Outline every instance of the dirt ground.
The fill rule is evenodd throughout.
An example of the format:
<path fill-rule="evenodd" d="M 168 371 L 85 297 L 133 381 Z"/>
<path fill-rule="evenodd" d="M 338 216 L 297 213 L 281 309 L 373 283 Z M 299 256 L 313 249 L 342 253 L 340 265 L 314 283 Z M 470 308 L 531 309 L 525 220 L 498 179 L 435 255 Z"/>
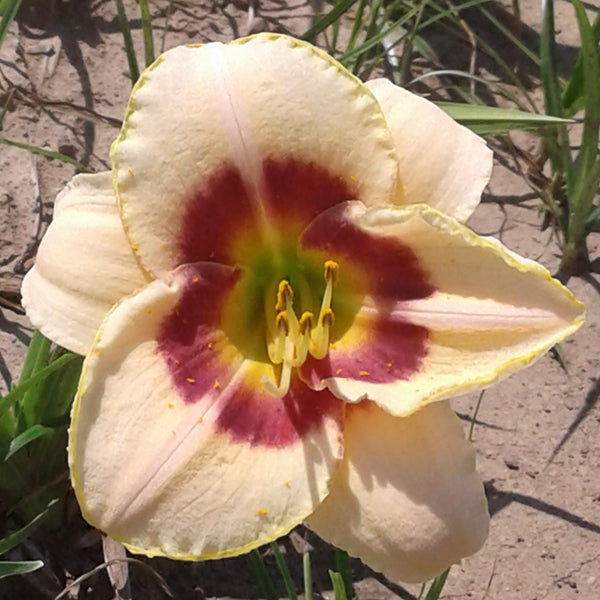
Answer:
<path fill-rule="evenodd" d="M 453 568 L 442 597 L 449 599 L 528 600 L 593 600 L 600 597 L 600 348 L 600 234 L 591 234 L 590 253 L 595 270 L 587 279 L 573 278 L 568 286 L 587 305 L 588 321 L 578 333 L 562 345 L 568 368 L 568 376 L 551 355 L 486 392 L 473 433 L 479 471 L 486 485 L 492 519 L 490 536 L 482 551 Z M 112 0 L 24 1 L 19 17 L 0 50 L 0 105 L 4 105 L 9 90 L 14 90 L 0 136 L 64 153 L 96 170 L 108 169 L 108 147 L 118 131 L 130 89 L 121 37 Z M 31 332 L 26 318 L 8 306 L 17 302 L 21 278 L 32 264 L 37 245 L 51 218 L 53 199 L 76 169 L 15 148 L 0 145 L 0 292 L 5 302 L 0 307 L 0 391 L 5 391 L 18 375 Z M 260 29 L 304 32 L 318 2 L 255 2 L 254 18 L 246 0 L 211 2 L 174 1 L 163 48 L 183 43 L 230 39 Z M 483 202 L 470 223 L 478 233 L 499 237 L 507 246 L 555 271 L 558 265 L 558 251 L 549 231 L 540 232 L 539 203 L 509 161 L 499 161 Z M 225 597 L 256 598 L 258 593 L 246 561 L 238 559 L 194 566 L 153 560 L 180 598 Z M 362 599 L 410 598 L 419 588 L 395 586 L 355 563 L 358 596 Z M 569 2 L 556 1 L 561 56 L 567 65 L 577 44 L 577 30 Z M 539 2 L 520 0 L 525 34 L 535 41 L 539 27 Z M 103 574 L 82 588 L 81 598 L 109 598 L 110 594 Z M 155 45 L 160 48 L 167 1 L 150 2 L 156 30 Z M 478 395 L 471 395 L 456 399 L 454 406 L 467 425 Z M 137 9 L 133 0 L 124 3 L 132 20 L 139 57 L 143 56 Z M 313 564 L 327 563 L 329 551 L 311 538 L 316 547 Z M 529 151 L 536 143 L 532 137 L 515 136 L 516 142 Z M 284 542 L 292 563 L 300 563 L 292 542 Z M 327 589 L 326 571 L 317 569 L 316 580 L 322 589 Z M 596 9 L 595 0 L 586 4 L 590 14 Z M 139 597 L 165 597 L 143 593 Z"/>

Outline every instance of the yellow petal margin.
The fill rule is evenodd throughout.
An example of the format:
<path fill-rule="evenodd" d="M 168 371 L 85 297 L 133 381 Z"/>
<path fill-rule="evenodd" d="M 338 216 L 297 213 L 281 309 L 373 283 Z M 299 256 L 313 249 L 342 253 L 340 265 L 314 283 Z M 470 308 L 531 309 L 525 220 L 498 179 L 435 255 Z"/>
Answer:
<path fill-rule="evenodd" d="M 209 235 L 214 236 L 228 215 L 219 216 L 209 206 L 229 204 L 229 218 L 243 211 L 247 216 L 236 235 L 256 230 L 265 244 L 280 224 L 274 223 L 266 200 L 273 194 L 265 165 L 278 165 L 284 171 L 290 166 L 321 169 L 353 191 L 353 196 L 368 205 L 382 205 L 394 199 L 398 171 L 391 136 L 377 102 L 364 85 L 330 57 L 309 44 L 281 35 L 262 34 L 228 44 L 212 43 L 201 46 L 180 46 L 165 53 L 143 73 L 132 94 L 123 128 L 111 151 L 115 184 L 126 229 L 144 264 L 155 276 L 164 274 L 187 258 L 181 255 L 179 238 L 191 204 L 206 205 L 205 213 L 195 214 L 200 227 L 205 220 L 213 220 Z M 236 257 L 242 260 L 247 256 L 241 250 Z"/>
<path fill-rule="evenodd" d="M 484 387 L 530 364 L 555 344 L 576 331 L 584 321 L 584 306 L 542 266 L 506 250 L 497 242 L 480 237 L 456 221 L 425 205 L 368 210 L 359 203 L 352 203 L 347 210 L 347 219 L 362 231 L 380 239 L 395 239 L 411 249 L 430 284 L 436 291 L 423 299 L 399 300 L 368 295 L 352 326 L 335 344 L 337 350 L 348 353 L 369 372 L 369 353 L 361 353 L 373 324 L 382 319 L 415 324 L 427 329 L 426 351 L 419 367 L 405 379 L 374 383 L 338 376 L 322 381 L 334 394 L 352 402 L 368 397 L 394 415 L 406 416 L 431 402 Z"/>
<path fill-rule="evenodd" d="M 190 282 L 180 269 L 166 283 L 158 279 L 117 305 L 106 318 L 86 359 L 73 410 L 69 442 L 71 476 L 83 515 L 89 522 L 135 552 L 188 560 L 210 559 L 242 553 L 288 532 L 314 510 L 328 493 L 330 479 L 342 456 L 341 428 L 344 408 L 340 401 L 338 418 L 324 417 L 320 424 L 283 446 L 258 444 L 238 439 L 219 424 L 225 402 L 235 402 L 242 386 L 252 382 L 252 364 L 247 364 L 216 330 L 224 376 L 198 398 L 188 398 L 176 384 L 158 342 L 165 319 L 169 319 Z M 262 396 L 258 401 L 281 401 L 265 395 L 258 377 L 254 387 Z M 213 274 L 228 267 L 209 265 Z M 193 377 L 183 384 L 194 387 Z"/>
<path fill-rule="evenodd" d="M 461 424 L 446 402 L 431 405 L 406 418 L 392 417 L 368 400 L 347 409 L 344 460 L 332 483 L 332 492 L 306 523 L 325 539 L 357 557 L 392 580 L 410 582 L 422 582 L 439 574 L 448 566 L 477 551 L 486 539 L 489 519 L 483 486 L 475 471 L 475 454 L 469 442 L 464 439 Z"/>
<path fill-rule="evenodd" d="M 139 266 L 123 230 L 112 186 L 111 172 L 76 175 L 58 196 L 55 204 L 53 220 L 40 245 L 35 265 L 25 277 L 22 288 L 23 304 L 32 323 L 45 335 L 60 345 L 78 354 L 86 354 L 105 315 L 116 302 L 148 282 L 149 278 Z"/>

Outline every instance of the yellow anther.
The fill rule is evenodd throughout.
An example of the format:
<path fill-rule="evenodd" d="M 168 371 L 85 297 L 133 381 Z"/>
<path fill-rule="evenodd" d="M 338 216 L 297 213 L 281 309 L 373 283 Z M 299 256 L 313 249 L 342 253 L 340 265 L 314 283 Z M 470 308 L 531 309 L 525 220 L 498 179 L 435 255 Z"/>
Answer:
<path fill-rule="evenodd" d="M 339 264 L 332 260 L 326 260 L 324 267 L 324 276 L 327 283 L 331 280 L 332 284 L 335 284 L 337 279 L 337 275 L 339 268 Z"/>
<path fill-rule="evenodd" d="M 325 327 L 331 327 L 333 323 L 334 319 L 334 314 L 332 309 L 328 307 L 328 308 L 323 309 L 320 316 L 320 320 L 321 324 Z"/>
<path fill-rule="evenodd" d="M 190 377 L 186 378 L 186 381 L 191 384 L 195 383 L 195 379 L 194 379 Z"/>
<path fill-rule="evenodd" d="M 285 336 L 289 335 L 290 328 L 288 316 L 286 312 L 280 311 L 276 317 L 276 326 L 278 331 Z"/>
<path fill-rule="evenodd" d="M 283 311 L 291 307 L 293 296 L 293 292 L 291 287 L 289 283 L 285 280 L 281 280 L 278 287 L 276 305 L 275 310 L 278 312 Z"/>
<path fill-rule="evenodd" d="M 265 508 L 261 508 L 257 509 L 257 514 L 260 515 L 266 515 L 268 514 L 268 510 Z"/>
<path fill-rule="evenodd" d="M 314 318 L 314 314 L 306 310 L 302 315 L 299 321 L 298 326 L 299 333 L 302 335 L 306 335 L 312 327 L 313 322 Z"/>

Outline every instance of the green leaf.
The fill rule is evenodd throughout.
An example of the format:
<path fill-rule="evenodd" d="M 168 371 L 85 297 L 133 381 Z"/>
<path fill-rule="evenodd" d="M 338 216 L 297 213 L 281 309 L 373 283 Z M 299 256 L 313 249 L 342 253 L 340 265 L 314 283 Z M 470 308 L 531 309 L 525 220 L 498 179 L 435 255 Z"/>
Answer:
<path fill-rule="evenodd" d="M 150 13 L 149 9 L 148 0 L 138 0 L 139 2 L 143 35 L 145 55 L 145 63 L 147 67 L 154 62 L 154 47 Z"/>
<path fill-rule="evenodd" d="M 287 596 L 288 600 L 297 600 L 297 596 L 294 588 L 294 584 L 290 573 L 284 558 L 281 553 L 278 545 L 276 541 L 270 543 L 270 547 L 275 557 L 276 562 L 286 588 Z"/>
<path fill-rule="evenodd" d="M 560 84 L 557 71 L 556 58 L 556 50 L 554 20 L 554 0 L 542 0 L 542 7 L 540 41 L 540 51 L 542 86 L 544 96 L 545 114 L 560 117 L 564 117 Z M 572 158 L 569 146 L 569 140 L 566 128 L 559 128 L 558 130 L 544 139 L 544 148 L 550 159 L 553 172 L 559 173 L 564 177 L 568 190 L 572 189 L 574 177 Z"/>
<path fill-rule="evenodd" d="M 3 2 L 1 6 L 2 10 L 2 16 L 0 20 L 0 46 L 3 40 L 10 25 L 14 19 L 19 8 L 22 0 L 8 0 L 7 2 Z"/>
<path fill-rule="evenodd" d="M 309 552 L 303 552 L 303 570 L 304 590 L 304 594 L 305 600 L 313 600 L 313 592 L 312 573 Z"/>
<path fill-rule="evenodd" d="M 253 568 L 256 577 L 264 593 L 266 600 L 278 600 L 278 597 L 276 593 L 271 579 L 267 571 L 262 557 L 260 553 L 256 548 L 248 554 L 249 560 Z"/>
<path fill-rule="evenodd" d="M 346 593 L 342 575 L 329 569 L 329 575 L 332 583 L 334 594 L 335 600 L 348 600 Z"/>
<path fill-rule="evenodd" d="M 600 221 L 600 203 L 592 208 L 590 212 L 586 221 L 586 229 L 588 232 L 595 228 L 597 222 Z"/>
<path fill-rule="evenodd" d="M 466 126 L 479 135 L 495 135 L 502 134 L 514 129 L 527 130 L 533 130 L 548 126 L 564 125 L 571 122 L 570 120 L 512 109 L 506 109 L 479 105 L 444 102 L 440 102 L 436 104 L 456 121 Z"/>
<path fill-rule="evenodd" d="M 562 104 L 560 96 L 560 87 L 557 73 L 554 20 L 554 4 L 553 0 L 542 0 L 542 26 L 540 34 L 540 52 L 542 83 L 544 93 L 545 107 L 545 112 L 550 115 L 558 116 L 562 116 Z"/>
<path fill-rule="evenodd" d="M 28 379 L 33 372 L 36 364 L 39 360 L 39 355 L 41 352 L 45 353 L 46 358 L 48 355 L 50 344 L 48 339 L 43 336 L 37 329 L 33 334 L 28 347 L 27 352 L 19 381 L 20 383 Z"/>
<path fill-rule="evenodd" d="M 132 39 L 130 26 L 129 25 L 122 0 L 115 0 L 119 25 L 124 39 L 125 52 L 127 57 L 130 79 L 134 86 L 139 78 L 140 74 L 139 68 Z"/>
<path fill-rule="evenodd" d="M 40 525 L 43 520 L 47 515 L 50 509 L 58 501 L 54 500 L 48 504 L 45 510 L 34 518 L 26 525 L 17 531 L 6 536 L 0 540 L 0 555 L 5 553 L 20 543 L 35 531 Z"/>
<path fill-rule="evenodd" d="M 567 243 L 577 247 L 584 243 L 586 232 L 586 221 L 591 210 L 594 196 L 597 190 L 600 177 L 600 165 L 598 161 L 598 150 L 600 119 L 600 53 L 583 6 L 579 0 L 571 0 L 577 20 L 581 41 L 581 52 L 584 77 L 584 105 L 585 111 L 581 147 L 575 163 L 572 185 L 568 186 L 569 216 L 569 227 Z"/>
<path fill-rule="evenodd" d="M 301 36 L 300 39 L 308 41 L 312 41 L 317 35 L 329 26 L 338 21 L 340 18 L 357 0 L 341 0 L 340 2 L 336 3 L 332 10 L 322 17 Z"/>
<path fill-rule="evenodd" d="M 11 442 L 7 453 L 3 460 L 6 461 L 10 459 L 13 455 L 32 441 L 50 433 L 54 431 L 53 428 L 48 427 L 38 424 L 36 424 L 20 434 L 15 438 Z"/>
<path fill-rule="evenodd" d="M 16 386 L 6 395 L 0 399 L 0 418 L 3 412 L 16 402 L 28 391 L 34 386 L 42 381 L 54 372 L 63 367 L 70 362 L 80 357 L 74 354 L 69 353 L 60 357 L 49 365 L 41 369 L 27 379 Z"/>
<path fill-rule="evenodd" d="M 584 87 L 585 77 L 583 63 L 583 48 L 581 48 L 574 66 L 570 74 L 565 88 L 562 95 L 562 104 L 566 114 L 574 114 L 584 107 L 585 100 Z M 592 26 L 592 33 L 594 44 L 597 46 L 600 41 L 600 12 L 598 12 Z M 600 56 L 596 59 L 600 62 Z"/>
<path fill-rule="evenodd" d="M 346 595 L 349 599 L 353 598 L 354 594 L 352 583 L 351 571 L 349 557 L 347 552 L 336 547 L 335 550 L 336 567 L 342 578 Z"/>
<path fill-rule="evenodd" d="M 44 563 L 38 560 L 39 561 L 0 561 L 0 579 L 5 577 L 33 572 L 43 567 Z"/>
<path fill-rule="evenodd" d="M 425 595 L 425 600 L 438 600 L 441 593 L 446 582 L 450 569 L 449 567 L 448 569 L 438 576 L 433 580 L 426 596 Z"/>
<path fill-rule="evenodd" d="M 84 165 L 75 159 L 61 153 L 49 150 L 36 146 L 12 140 L 2 137 L 0 137 L 0 144 L 2 144 L 26 150 L 34 154 L 40 155 L 50 159 L 57 160 L 73 165 L 78 170 L 82 172 L 92 173 L 92 169 Z"/>

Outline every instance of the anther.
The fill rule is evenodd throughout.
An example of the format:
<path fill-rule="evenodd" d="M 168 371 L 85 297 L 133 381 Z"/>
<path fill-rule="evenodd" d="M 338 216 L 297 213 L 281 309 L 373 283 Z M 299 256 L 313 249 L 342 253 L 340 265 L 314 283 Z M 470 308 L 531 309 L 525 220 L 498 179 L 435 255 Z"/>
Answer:
<path fill-rule="evenodd" d="M 278 287 L 276 304 L 275 309 L 278 312 L 286 310 L 291 307 L 293 298 L 293 292 L 291 287 L 289 283 L 285 280 L 281 280 Z"/>
<path fill-rule="evenodd" d="M 334 314 L 332 308 L 327 308 L 322 311 L 320 317 L 320 321 L 323 327 L 332 327 L 334 319 Z"/>
<path fill-rule="evenodd" d="M 276 317 L 276 326 L 279 332 L 285 336 L 288 336 L 290 331 L 289 320 L 286 312 L 280 311 Z"/>
<path fill-rule="evenodd" d="M 298 326 L 299 331 L 300 335 L 305 335 L 310 332 L 313 322 L 314 318 L 314 314 L 306 310 L 302 315 L 299 321 Z"/>
<path fill-rule="evenodd" d="M 331 280 L 332 284 L 335 284 L 337 280 L 337 275 L 339 268 L 338 263 L 332 260 L 326 260 L 324 267 L 324 277 L 326 282 L 329 282 Z"/>

